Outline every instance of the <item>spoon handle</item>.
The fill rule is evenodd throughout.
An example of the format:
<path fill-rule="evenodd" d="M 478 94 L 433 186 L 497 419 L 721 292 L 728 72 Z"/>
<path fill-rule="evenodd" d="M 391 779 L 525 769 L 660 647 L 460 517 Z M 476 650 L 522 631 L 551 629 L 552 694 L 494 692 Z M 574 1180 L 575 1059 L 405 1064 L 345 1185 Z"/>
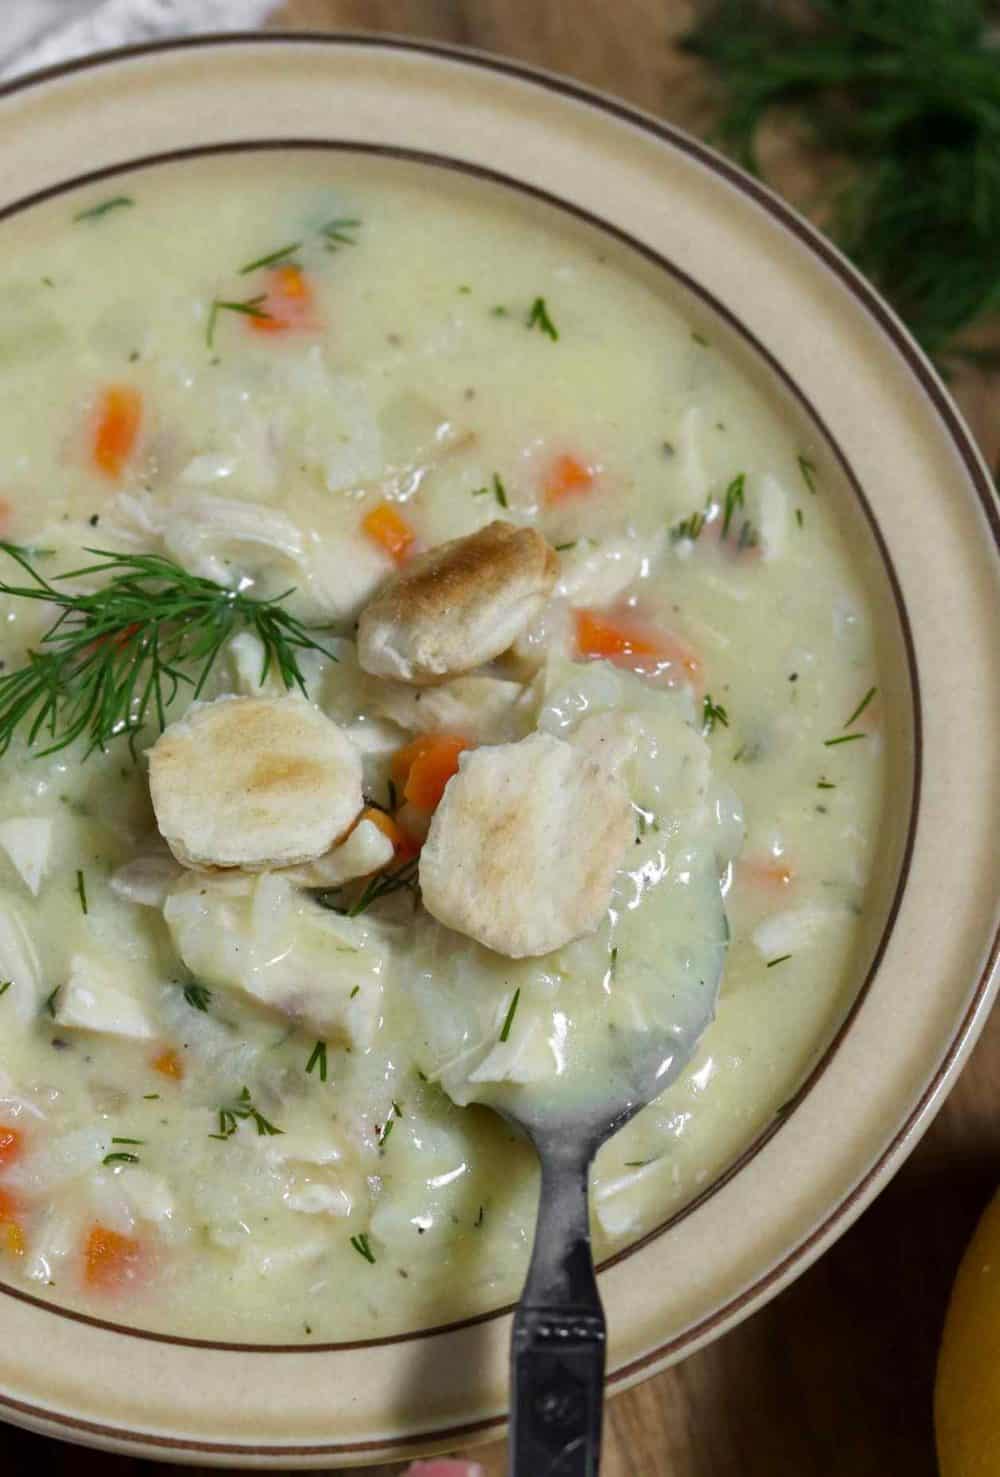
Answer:
<path fill-rule="evenodd" d="M 597 1477 L 600 1451 L 606 1331 L 590 1246 L 588 1187 L 591 1152 L 574 1145 L 539 1145 L 542 1168 L 541 1196 L 533 1253 L 525 1288 L 514 1316 L 511 1355 L 510 1477 Z"/>

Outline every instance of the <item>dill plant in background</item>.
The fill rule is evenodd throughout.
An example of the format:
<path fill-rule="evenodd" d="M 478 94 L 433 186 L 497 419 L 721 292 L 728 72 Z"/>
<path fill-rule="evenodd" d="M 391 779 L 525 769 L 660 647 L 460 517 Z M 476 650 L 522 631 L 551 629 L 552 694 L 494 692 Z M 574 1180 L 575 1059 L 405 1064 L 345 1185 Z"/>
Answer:
<path fill-rule="evenodd" d="M 847 181 L 833 186 L 823 202 L 831 235 L 894 305 L 925 349 L 939 360 L 962 357 L 995 369 L 1000 362 L 1000 174 L 1000 5 L 982 0 L 704 0 L 697 23 L 680 43 L 711 66 L 722 85 L 723 109 L 717 132 L 723 146 L 754 172 L 760 173 L 757 145 L 762 123 L 777 105 L 799 117 L 817 143 L 845 157 Z M 987 345 L 964 343 L 966 329 L 992 329 Z"/>

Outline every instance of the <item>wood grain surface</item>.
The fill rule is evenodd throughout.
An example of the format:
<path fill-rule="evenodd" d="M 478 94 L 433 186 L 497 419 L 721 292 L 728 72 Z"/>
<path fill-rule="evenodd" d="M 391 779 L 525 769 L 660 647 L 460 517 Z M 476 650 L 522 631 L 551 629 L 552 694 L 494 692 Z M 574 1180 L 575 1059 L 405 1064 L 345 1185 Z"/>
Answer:
<path fill-rule="evenodd" d="M 935 1477 L 931 1398 L 937 1345 L 950 1282 L 974 1223 L 1000 1180 L 1000 1017 L 995 1014 L 955 1090 L 919 1148 L 873 1206 L 821 1261 L 767 1307 L 711 1347 L 609 1403 L 602 1477 Z M 672 43 L 691 20 L 687 0 L 286 0 L 270 24 L 290 29 L 366 29 L 474 46 L 573 75 L 699 133 L 710 124 L 714 99 L 699 66 L 676 52 Z M 2 1446 L 5 1472 L 43 1471 L 47 1477 L 146 1477 L 174 1469 L 80 1450 L 5 1427 Z M 1000 446 L 1000 377 L 969 372 L 952 385 L 992 467 Z M 783 187 L 801 204 L 809 199 L 810 161 L 796 140 L 777 129 L 766 152 Z M 475 1452 L 489 1477 L 505 1473 L 504 1445 L 496 1443 Z M 397 1477 L 398 1465 L 359 1469 L 354 1477 Z"/>

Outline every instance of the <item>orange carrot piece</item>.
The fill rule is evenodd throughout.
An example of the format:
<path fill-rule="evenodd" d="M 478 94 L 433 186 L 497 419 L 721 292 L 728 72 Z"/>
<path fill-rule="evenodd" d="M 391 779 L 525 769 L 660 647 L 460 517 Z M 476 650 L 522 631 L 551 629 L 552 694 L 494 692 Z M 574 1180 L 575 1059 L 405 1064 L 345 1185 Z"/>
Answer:
<path fill-rule="evenodd" d="M 262 316 L 247 316 L 248 327 L 254 332 L 266 334 L 278 334 L 290 331 L 314 331 L 318 325 L 315 317 L 313 292 L 308 280 L 298 266 L 286 264 L 271 269 L 268 274 L 268 285 L 263 301 L 257 305 Z"/>
<path fill-rule="evenodd" d="M 142 396 L 133 387 L 122 385 L 111 385 L 104 389 L 99 398 L 95 423 L 92 451 L 94 465 L 104 475 L 113 480 L 119 479 L 136 446 L 143 415 Z"/>
<path fill-rule="evenodd" d="M 747 857 L 736 862 L 734 868 L 734 879 L 756 889 L 775 890 L 779 891 L 791 885 L 795 874 L 791 867 L 779 859 L 770 857 L 754 858 Z"/>
<path fill-rule="evenodd" d="M 23 1150 L 23 1134 L 15 1128 L 0 1124 L 0 1169 L 5 1168 L 15 1162 Z"/>
<path fill-rule="evenodd" d="M 183 1062 L 178 1053 L 171 1047 L 160 1052 L 151 1062 L 152 1068 L 162 1076 L 175 1081 L 182 1081 L 185 1075 Z"/>
<path fill-rule="evenodd" d="M 673 633 L 649 626 L 629 612 L 622 613 L 577 609 L 574 613 L 577 652 L 584 659 L 607 660 L 615 665 L 646 674 L 657 674 L 664 669 L 675 668 L 698 689 L 701 681 L 701 664 L 690 647 Z"/>
<path fill-rule="evenodd" d="M 570 454 L 562 454 L 556 459 L 547 472 L 544 483 L 545 502 L 555 504 L 563 501 L 572 496 L 588 492 L 593 485 L 594 473 L 591 468 Z"/>
<path fill-rule="evenodd" d="M 143 1248 L 138 1240 L 99 1224 L 92 1227 L 87 1239 L 84 1252 L 85 1272 L 85 1281 L 91 1287 L 108 1289 L 115 1288 L 135 1279 L 140 1269 L 143 1258 Z"/>
<path fill-rule="evenodd" d="M 358 821 L 367 820 L 373 824 L 393 843 L 397 860 L 407 860 L 418 854 L 419 846 L 399 822 L 396 818 L 386 812 L 370 807 L 362 811 Z"/>
<path fill-rule="evenodd" d="M 398 564 L 405 562 L 417 537 L 412 527 L 399 511 L 391 503 L 381 502 L 362 517 L 361 527 L 365 535 L 379 546 Z"/>
<path fill-rule="evenodd" d="M 456 735 L 430 734 L 420 736 L 395 754 L 391 766 L 393 779 L 403 787 L 403 794 L 406 801 L 421 810 L 433 811 L 440 802 L 446 785 L 457 771 L 461 752 L 472 747 L 466 739 Z"/>
<path fill-rule="evenodd" d="M 26 1247 L 24 1232 L 19 1217 L 21 1208 L 15 1197 L 5 1190 L 0 1189 L 0 1250 L 6 1250 L 9 1254 L 19 1256 L 24 1254 Z"/>

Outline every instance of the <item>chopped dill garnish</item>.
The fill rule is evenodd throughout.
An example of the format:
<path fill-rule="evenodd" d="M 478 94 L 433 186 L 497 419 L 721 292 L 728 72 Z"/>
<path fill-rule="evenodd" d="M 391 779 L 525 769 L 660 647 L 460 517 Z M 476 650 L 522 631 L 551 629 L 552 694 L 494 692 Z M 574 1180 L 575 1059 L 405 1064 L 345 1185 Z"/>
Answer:
<path fill-rule="evenodd" d="M 867 738 L 867 733 L 856 733 L 844 734 L 824 741 L 824 746 L 831 747 Z"/>
<path fill-rule="evenodd" d="M 507 509 L 509 505 L 505 488 L 499 474 L 494 473 L 490 484 L 473 489 L 472 496 L 477 497 L 483 497 L 492 494 L 497 502 L 502 508 Z"/>
<path fill-rule="evenodd" d="M 369 1237 L 367 1233 L 361 1233 L 350 1237 L 350 1244 L 366 1261 L 373 1265 L 376 1265 L 376 1259 L 370 1247 Z"/>
<path fill-rule="evenodd" d="M 0 541 L 0 548 L 26 570 L 34 585 L 12 585 L 0 579 L 0 593 L 56 606 L 61 611 L 23 667 L 0 675 L 0 755 L 7 751 L 16 731 L 24 724 L 29 745 L 42 735 L 50 741 L 39 752 L 48 756 L 84 735 L 89 741 L 86 753 L 105 748 L 111 739 L 127 734 L 131 743 L 148 718 L 155 718 L 161 731 L 166 725 L 166 708 L 183 685 L 193 698 L 199 698 L 212 666 L 231 636 L 244 627 L 253 630 L 265 648 L 261 680 L 275 667 L 285 686 L 307 692 L 296 652 L 309 649 L 333 657 L 281 604 L 291 590 L 273 599 L 259 599 L 192 574 L 166 557 L 87 549 L 101 561 L 54 577 L 58 581 L 105 575 L 107 582 L 87 594 L 60 588 L 36 570 L 15 546 Z"/>
<path fill-rule="evenodd" d="M 845 730 L 850 729 L 869 705 L 877 693 L 877 687 L 871 686 L 843 726 Z"/>
<path fill-rule="evenodd" d="M 710 734 L 718 723 L 725 727 L 729 726 L 728 714 L 723 706 L 714 703 L 710 694 L 706 694 L 703 703 L 702 726 L 702 733 L 706 735 Z"/>
<path fill-rule="evenodd" d="M 327 1080 L 328 1069 L 327 1044 L 325 1040 L 317 1040 L 307 1063 L 305 1071 L 308 1076 L 316 1069 L 320 1080 L 324 1084 Z"/>
<path fill-rule="evenodd" d="M 184 986 L 183 992 L 184 998 L 188 1005 L 201 1012 L 207 1012 L 212 996 L 212 991 L 199 983 L 193 982 Z"/>
<path fill-rule="evenodd" d="M 670 537 L 672 542 L 678 542 L 682 540 L 696 541 L 700 535 L 706 523 L 706 515 L 702 512 L 694 512 L 687 517 L 679 521 L 670 528 Z"/>
<path fill-rule="evenodd" d="M 799 454 L 797 460 L 803 480 L 811 494 L 816 495 L 816 468 L 813 462 L 803 454 Z"/>
<path fill-rule="evenodd" d="M 509 1037 L 510 1032 L 519 1001 L 521 991 L 519 986 L 515 991 L 501 1029 L 499 1039 L 500 1043 L 506 1043 Z"/>
<path fill-rule="evenodd" d="M 709 342 L 707 338 L 699 332 L 692 330 L 690 336 L 693 341 L 700 346 L 705 347 L 709 347 Z"/>
<path fill-rule="evenodd" d="M 421 1082 L 425 1084 L 429 1082 L 429 1078 L 427 1076 L 422 1070 L 418 1068 L 417 1073 L 418 1078 Z"/>
<path fill-rule="evenodd" d="M 648 1158 L 643 1160 L 631 1161 L 625 1161 L 624 1167 L 641 1169 L 646 1167 L 655 1162 L 655 1158 Z"/>
<path fill-rule="evenodd" d="M 0 983 L 0 998 L 12 987 L 13 981 L 11 980 L 6 980 L 1 982 Z"/>
<path fill-rule="evenodd" d="M 473 1224 L 475 1228 L 480 1228 L 483 1224 L 485 1213 L 485 1208 L 483 1204 L 480 1204 L 476 1218 Z"/>
<path fill-rule="evenodd" d="M 359 994 L 361 989 L 360 985 L 356 984 L 351 990 L 349 995 L 349 999 L 354 999 Z"/>
<path fill-rule="evenodd" d="M 391 1102 L 390 1110 L 380 1130 L 376 1124 L 377 1134 L 377 1143 L 380 1149 L 384 1148 L 393 1130 L 396 1121 L 402 1119 L 403 1115 L 402 1110 L 398 1102 L 394 1098 Z"/>
<path fill-rule="evenodd" d="M 210 1138 L 226 1141 L 237 1132 L 239 1121 L 252 1120 L 259 1136 L 282 1136 L 283 1131 L 267 1120 L 255 1107 L 248 1087 L 244 1086 L 234 1104 L 219 1109 L 219 1132 L 209 1135 Z"/>
<path fill-rule="evenodd" d="M 76 890 L 82 912 L 84 915 L 88 915 L 88 905 L 84 872 L 77 868 L 76 875 Z"/>
<path fill-rule="evenodd" d="M 116 1145 L 143 1146 L 146 1141 L 135 1138 L 121 1137 L 116 1137 L 111 1138 L 111 1144 Z"/>
<path fill-rule="evenodd" d="M 723 517 L 720 536 L 723 541 L 728 537 L 730 525 L 736 509 L 744 507 L 745 474 L 739 474 L 731 481 L 726 490 L 724 497 Z"/>
<path fill-rule="evenodd" d="M 144 1095 L 143 1100 L 148 1101 L 156 1101 L 160 1100 L 160 1094 L 155 1093 Z"/>
<path fill-rule="evenodd" d="M 134 207 L 135 203 L 134 198 L 123 195 L 119 195 L 108 199 L 93 206 L 76 213 L 73 217 L 74 222 L 100 219 L 117 209 Z"/>
<path fill-rule="evenodd" d="M 526 320 L 526 326 L 530 329 L 536 327 L 554 341 L 558 340 L 559 333 L 549 314 L 544 297 L 535 297 Z"/>
<path fill-rule="evenodd" d="M 254 260 L 238 269 L 238 275 L 247 275 L 259 269 L 279 263 L 284 262 L 302 247 L 303 241 L 296 241 Z"/>
<path fill-rule="evenodd" d="M 43 1011 L 47 1012 L 50 1017 L 54 1019 L 56 1014 L 56 1004 L 60 991 L 61 987 L 57 986 L 48 996 L 43 1004 Z"/>
<path fill-rule="evenodd" d="M 327 251 L 335 252 L 342 246 L 357 246 L 357 233 L 363 223 L 357 218 L 334 218 L 319 228 L 319 234 L 324 238 Z"/>
<path fill-rule="evenodd" d="M 798 506 L 795 510 L 795 516 L 797 524 L 801 529 L 804 525 L 804 516 L 801 508 Z"/>
<path fill-rule="evenodd" d="M 744 520 L 741 527 L 736 547 L 740 550 L 756 547 L 759 542 L 759 537 L 757 532 L 749 520 Z"/>
<path fill-rule="evenodd" d="M 577 546 L 578 540 L 575 539 L 570 541 L 554 545 L 555 552 L 565 552 L 573 549 Z"/>
<path fill-rule="evenodd" d="M 824 790 L 831 790 L 836 788 L 835 784 L 822 779 L 817 782 L 816 788 Z"/>
<path fill-rule="evenodd" d="M 766 966 L 769 969 L 789 960 L 793 956 L 790 954 L 786 954 L 767 961 Z"/>
<path fill-rule="evenodd" d="M 102 1161 L 103 1165 L 108 1166 L 116 1164 L 136 1164 L 140 1163 L 139 1156 L 132 1153 L 119 1151 L 110 1153 L 105 1156 Z"/>
<path fill-rule="evenodd" d="M 269 319 L 273 316 L 259 306 L 266 300 L 266 294 L 261 293 L 244 300 L 227 300 L 216 298 L 212 301 L 206 329 L 206 344 L 209 349 L 213 349 L 216 324 L 219 313 L 223 311 L 234 312 L 255 319 Z"/>
<path fill-rule="evenodd" d="M 608 973 L 610 980 L 614 978 L 616 973 L 619 953 L 618 946 L 613 946 L 610 952 L 610 960 Z"/>
<path fill-rule="evenodd" d="M 498 317 L 505 317 L 509 316 L 509 309 L 503 305 L 496 305 L 491 310 L 491 316 Z"/>

